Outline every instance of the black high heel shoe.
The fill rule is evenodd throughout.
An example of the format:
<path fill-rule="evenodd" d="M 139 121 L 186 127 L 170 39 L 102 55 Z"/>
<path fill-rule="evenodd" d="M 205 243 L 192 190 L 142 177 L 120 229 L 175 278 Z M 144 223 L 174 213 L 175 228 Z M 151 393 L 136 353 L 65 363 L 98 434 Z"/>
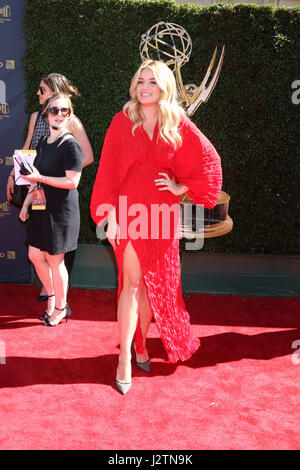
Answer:
<path fill-rule="evenodd" d="M 45 318 L 45 320 L 42 324 L 42 326 L 48 326 L 52 327 L 56 326 L 61 323 L 61 321 L 65 318 L 67 323 L 69 317 L 71 316 L 71 311 L 67 303 L 66 306 L 63 308 L 59 308 L 55 307 L 55 309 L 62 312 L 65 310 L 67 310 L 66 311 L 65 315 L 60 318 L 60 315 L 58 315 L 56 321 L 52 322 L 47 318 Z"/>
<path fill-rule="evenodd" d="M 47 310 L 46 310 L 43 315 L 40 316 L 40 320 L 43 321 L 50 318 L 51 314 L 50 316 Z M 51 294 L 53 295 L 47 296 L 47 300 L 48 299 L 52 297 L 55 297 L 55 294 Z M 48 309 L 48 306 L 47 307 Z"/>
<path fill-rule="evenodd" d="M 147 361 L 143 362 L 138 362 L 136 359 L 136 366 L 142 370 L 148 373 L 152 372 L 151 371 L 151 363 L 149 358 Z M 132 344 L 136 355 L 135 342 L 135 341 L 132 342 Z"/>
<path fill-rule="evenodd" d="M 47 300 L 49 296 L 47 295 L 39 295 L 37 300 L 39 301 L 37 302 L 41 302 Z"/>

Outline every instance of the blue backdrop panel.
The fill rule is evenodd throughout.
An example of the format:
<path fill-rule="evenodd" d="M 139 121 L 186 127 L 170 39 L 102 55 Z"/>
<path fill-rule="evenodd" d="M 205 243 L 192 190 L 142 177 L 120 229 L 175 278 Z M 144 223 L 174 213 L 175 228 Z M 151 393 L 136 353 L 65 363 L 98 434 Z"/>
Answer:
<path fill-rule="evenodd" d="M 22 64 L 22 60 L 25 50 L 25 37 L 22 22 L 25 7 L 23 0 L 0 0 L 0 282 L 31 283 L 31 270 L 27 255 L 27 249 L 24 244 L 26 230 L 18 218 L 19 210 L 6 201 L 6 184 L 8 175 L 12 168 L 12 156 L 15 149 L 23 147 L 24 137 L 24 129 L 27 119 L 25 111 L 24 84 L 25 86 Z"/>

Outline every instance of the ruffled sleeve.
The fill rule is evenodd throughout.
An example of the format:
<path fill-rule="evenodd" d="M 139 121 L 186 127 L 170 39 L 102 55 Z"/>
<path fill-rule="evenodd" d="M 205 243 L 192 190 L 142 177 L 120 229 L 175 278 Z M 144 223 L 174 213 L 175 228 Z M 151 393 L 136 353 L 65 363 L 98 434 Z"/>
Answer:
<path fill-rule="evenodd" d="M 122 176 L 123 171 L 121 145 L 122 125 L 121 126 L 120 112 L 113 119 L 106 133 L 96 177 L 94 184 L 91 198 L 90 209 L 91 215 L 95 223 L 100 226 L 106 219 L 108 214 L 116 205 L 118 198 L 120 185 L 123 175 Z"/>
<path fill-rule="evenodd" d="M 172 168 L 173 172 L 177 179 L 178 183 L 185 185 L 189 188 L 188 193 L 189 197 L 197 204 L 203 204 L 205 208 L 211 209 L 216 205 L 222 186 L 222 176 L 221 159 L 213 145 L 189 119 L 185 118 L 181 129 L 182 141 L 182 145 L 178 151 L 174 155 Z"/>

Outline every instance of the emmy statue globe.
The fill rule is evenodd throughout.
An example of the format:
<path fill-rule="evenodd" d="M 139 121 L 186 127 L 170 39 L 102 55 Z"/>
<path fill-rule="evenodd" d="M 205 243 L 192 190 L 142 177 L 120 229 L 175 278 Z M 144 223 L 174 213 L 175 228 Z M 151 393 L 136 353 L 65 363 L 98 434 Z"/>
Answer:
<path fill-rule="evenodd" d="M 221 70 L 223 62 L 225 50 L 225 46 L 223 44 L 219 60 L 211 77 L 212 71 L 214 67 L 218 50 L 216 46 L 206 73 L 200 85 L 190 84 L 184 85 L 181 74 L 181 68 L 189 61 L 192 51 L 192 42 L 190 37 L 186 30 L 177 24 L 161 21 L 150 28 L 146 33 L 142 35 L 139 49 L 142 60 L 159 60 L 165 62 L 173 72 L 177 83 L 180 101 L 188 116 L 192 116 L 202 103 L 207 102 L 213 91 L 217 83 Z M 198 211 L 196 205 L 187 194 L 182 195 L 180 203 L 181 207 L 182 220 L 181 227 L 181 234 L 182 238 L 208 238 L 217 237 L 229 233 L 233 227 L 233 222 L 228 213 L 230 196 L 221 190 L 218 202 L 213 209 L 204 209 L 204 211 Z M 199 213 L 203 213 L 203 220 L 199 223 Z M 192 210 L 186 210 L 188 205 L 192 205 Z"/>

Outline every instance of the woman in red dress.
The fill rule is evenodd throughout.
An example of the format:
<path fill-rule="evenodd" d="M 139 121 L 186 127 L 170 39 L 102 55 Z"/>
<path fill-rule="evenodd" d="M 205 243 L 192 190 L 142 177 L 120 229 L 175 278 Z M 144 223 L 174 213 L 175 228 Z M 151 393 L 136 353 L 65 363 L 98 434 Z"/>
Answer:
<path fill-rule="evenodd" d="M 173 73 L 162 61 L 147 61 L 142 64 L 132 79 L 130 90 L 131 99 L 113 119 L 106 135 L 91 200 L 91 215 L 99 228 L 108 220 L 107 237 L 114 249 L 119 270 L 118 281 L 118 319 L 120 338 L 120 352 L 115 385 L 121 393 L 125 393 L 131 388 L 131 347 L 133 343 L 136 356 L 136 366 L 150 373 L 150 360 L 146 345 L 146 336 L 153 315 L 170 363 L 189 359 L 199 346 L 199 340 L 192 331 L 189 316 L 185 308 L 181 290 L 179 247 L 179 208 L 180 196 L 187 192 L 196 204 L 202 204 L 207 208 L 213 208 L 217 202 L 222 183 L 222 174 L 220 158 L 212 144 L 186 116 L 177 100 L 176 83 Z"/>

